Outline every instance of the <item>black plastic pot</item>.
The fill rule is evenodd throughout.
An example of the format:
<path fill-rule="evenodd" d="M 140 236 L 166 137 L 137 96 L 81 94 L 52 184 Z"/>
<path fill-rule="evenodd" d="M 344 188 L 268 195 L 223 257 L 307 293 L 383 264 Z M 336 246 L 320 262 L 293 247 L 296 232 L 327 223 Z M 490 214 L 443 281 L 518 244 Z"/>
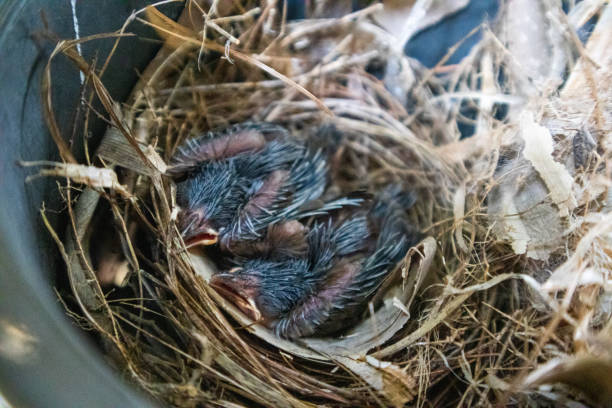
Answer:
<path fill-rule="evenodd" d="M 54 43 L 45 38 L 54 35 L 60 38 L 75 38 L 75 21 L 82 36 L 117 30 L 132 12 L 152 2 L 143 0 L 114 0 L 94 1 L 0 0 L 0 392 L 16 407 L 144 407 L 154 405 L 119 379 L 90 342 L 66 315 L 52 289 L 57 277 L 65 274 L 56 247 L 43 225 L 39 211 L 44 201 L 51 222 L 58 232 L 64 232 L 55 180 L 41 179 L 25 184 L 25 177 L 33 171 L 17 166 L 17 160 L 59 160 L 57 150 L 50 137 L 43 120 L 40 89 L 41 76 Z M 160 46 L 153 33 L 135 25 L 129 28 L 140 36 L 123 39 L 103 79 L 111 94 L 118 101 L 125 100 L 137 78 L 137 71 L 144 68 Z M 80 92 L 80 77 L 78 71 L 62 57 L 53 64 L 53 95 L 57 118 L 63 135 L 71 135 Z M 424 33 L 406 51 L 426 62 L 435 61 L 463 34 L 449 37 L 449 25 L 433 34 Z M 479 23 L 485 12 L 494 13 L 496 0 L 480 0 L 452 24 L 461 33 L 466 32 Z M 103 61 L 110 49 L 112 40 L 84 43 L 81 49 L 86 60 Z M 95 146 L 104 129 L 104 122 L 93 123 L 90 145 Z M 161 8 L 168 15 L 177 17 L 182 6 L 168 4 Z M 74 140 L 77 145 L 82 137 L 78 132 Z M 81 152 L 82 148 L 76 145 L 74 152 Z M 296 17 L 302 11 L 297 6 Z M 300 0 L 291 2 L 299 6 Z"/>
<path fill-rule="evenodd" d="M 43 227 L 39 210 L 44 200 L 53 225 L 62 233 L 61 219 L 53 211 L 60 210 L 55 179 L 39 179 L 26 184 L 23 178 L 32 171 L 18 167 L 17 160 L 58 160 L 57 150 L 48 134 L 41 111 L 41 76 L 54 44 L 44 37 L 75 38 L 74 6 L 80 36 L 117 30 L 133 10 L 142 8 L 148 2 L 132 0 L 78 1 L 6 0 L 0 3 L 0 391 L 9 402 L 19 407 L 140 407 L 152 405 L 117 377 L 84 335 L 67 317 L 52 290 L 56 270 L 62 270 L 56 247 Z M 137 77 L 136 69 L 142 70 L 158 49 L 160 43 L 134 38 L 124 39 L 103 79 L 114 98 L 120 101 L 126 98 Z M 53 95 L 58 121 L 64 135 L 71 135 L 75 108 L 79 102 L 80 76 L 76 69 L 62 57 L 53 64 Z M 103 62 L 113 41 L 96 41 L 83 45 L 82 52 L 87 60 L 97 56 Z M 93 125 L 91 143 L 93 147 L 103 130 L 103 123 Z M 173 5 L 163 9 L 167 14 L 177 16 L 182 6 Z M 155 36 L 141 28 L 140 34 L 153 40 Z"/>

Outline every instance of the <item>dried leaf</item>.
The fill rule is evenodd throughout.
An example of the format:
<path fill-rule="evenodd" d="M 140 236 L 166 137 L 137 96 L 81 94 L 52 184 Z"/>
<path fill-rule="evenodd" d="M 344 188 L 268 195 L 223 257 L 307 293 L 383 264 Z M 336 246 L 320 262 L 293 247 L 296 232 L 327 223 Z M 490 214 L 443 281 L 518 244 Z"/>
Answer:
<path fill-rule="evenodd" d="M 121 185 L 114 170 L 107 168 L 101 168 L 77 164 L 43 161 L 34 161 L 32 162 L 20 162 L 20 165 L 27 167 L 46 165 L 52 167 L 47 169 L 41 169 L 38 174 L 26 177 L 26 182 L 38 177 L 50 176 L 63 177 L 69 178 L 77 183 L 84 184 L 93 188 L 107 188 L 116 191 L 126 197 L 131 197 L 125 186 Z"/>
<path fill-rule="evenodd" d="M 524 387 L 529 388 L 544 384 L 564 383 L 577 389 L 589 396 L 592 399 L 603 406 L 612 406 L 612 400 L 612 360 L 606 359 L 596 356 L 587 355 L 585 356 L 560 358 L 552 360 L 544 364 L 529 374 L 522 383 Z"/>
<path fill-rule="evenodd" d="M 509 162 L 496 171 L 496 177 L 499 184 L 492 189 L 488 197 L 488 215 L 495 235 L 501 240 L 508 241 L 516 254 L 526 254 L 532 259 L 547 260 L 551 252 L 558 249 L 565 230 L 557 209 L 553 206 L 548 197 L 549 191 L 531 166 L 523 157 Z"/>
<path fill-rule="evenodd" d="M 610 279 L 612 267 L 608 253 L 612 254 L 612 212 L 603 214 L 594 214 L 585 220 L 590 227 L 580 239 L 574 251 L 568 259 L 556 269 L 543 286 L 543 290 L 552 291 L 565 289 L 575 286 L 594 284 L 603 285 Z"/>
<path fill-rule="evenodd" d="M 371 356 L 366 356 L 365 361 L 344 357 L 338 357 L 334 359 L 359 376 L 370 386 L 379 392 L 389 400 L 394 407 L 402 407 L 409 402 L 413 400 L 416 394 L 417 383 L 414 377 L 408 374 L 398 366 L 389 362 L 378 360 Z"/>
<path fill-rule="evenodd" d="M 527 246 L 530 240 L 530 237 L 524 224 L 518 215 L 519 212 L 511 199 L 507 201 L 502 200 L 505 204 L 503 213 L 506 215 L 504 220 L 506 232 L 511 243 L 512 248 L 516 254 L 525 254 L 527 251 Z M 531 256 L 537 259 L 542 259 L 532 251 Z"/>
<path fill-rule="evenodd" d="M 453 212 L 455 223 L 455 240 L 460 249 L 465 253 L 469 253 L 468 247 L 463 237 L 463 219 L 465 215 L 465 208 L 466 186 L 464 182 L 457 190 L 453 198 Z"/>
<path fill-rule="evenodd" d="M 551 134 L 547 128 L 536 123 L 531 112 L 526 111 L 521 115 L 520 122 L 520 129 L 521 135 L 525 143 L 523 154 L 526 159 L 529 160 L 544 181 L 550 193 L 552 199 L 559 209 L 559 215 L 566 218 L 572 210 L 576 207 L 576 200 L 573 194 L 573 186 L 574 182 L 572 177 L 563 165 L 555 161 L 552 156 L 553 150 L 553 140 Z"/>
<path fill-rule="evenodd" d="M 601 268 L 586 268 L 578 270 L 570 270 L 564 265 L 555 271 L 547 280 L 543 286 L 544 289 L 550 292 L 565 290 L 574 285 L 578 286 L 595 284 L 601 286 L 605 283 L 609 270 Z"/>
<path fill-rule="evenodd" d="M 140 156 L 136 154 L 133 147 L 119 131 L 115 128 L 109 128 L 105 136 L 96 153 L 102 158 L 122 167 L 132 170 L 140 174 L 151 176 L 157 172 L 164 174 L 167 170 L 167 166 L 165 162 L 153 148 L 152 146 L 139 143 L 140 149 L 147 158 L 151 166 L 144 163 Z"/>

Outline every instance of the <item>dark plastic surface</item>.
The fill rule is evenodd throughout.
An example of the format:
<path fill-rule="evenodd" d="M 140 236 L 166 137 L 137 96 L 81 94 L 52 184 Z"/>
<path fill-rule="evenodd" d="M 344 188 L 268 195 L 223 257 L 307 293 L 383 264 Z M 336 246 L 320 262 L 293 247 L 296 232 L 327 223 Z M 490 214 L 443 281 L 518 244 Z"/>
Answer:
<path fill-rule="evenodd" d="M 57 151 L 46 129 L 42 116 L 40 86 L 42 73 L 53 45 L 44 39 L 45 25 L 60 38 L 75 38 L 71 1 L 21 0 L 0 0 L 0 391 L 15 407 L 140 407 L 152 405 L 119 379 L 85 337 L 66 316 L 52 290 L 54 271 L 63 271 L 57 259 L 57 250 L 44 229 L 38 210 L 44 200 L 54 223 L 59 221 L 52 211 L 60 209 L 55 180 L 41 179 L 25 184 L 24 179 L 30 171 L 16 166 L 16 160 L 58 160 Z M 159 42 L 125 38 L 103 79 L 115 99 L 124 100 L 138 76 L 135 69 L 143 69 L 159 47 Z M 117 30 L 133 10 L 142 8 L 147 1 L 106 0 L 86 2 L 74 0 L 81 36 Z M 78 72 L 62 57 L 53 64 L 54 82 L 53 95 L 57 118 L 64 135 L 70 135 L 76 106 L 79 102 L 80 80 Z M 106 40 L 82 45 L 83 53 L 88 60 L 97 55 L 102 62 L 113 42 Z M 95 124 L 91 141 L 93 146 L 103 129 L 103 124 Z M 165 8 L 166 13 L 177 17 L 180 7 Z M 154 40 L 154 35 L 140 27 L 140 33 Z"/>
<path fill-rule="evenodd" d="M 445 56 L 449 48 L 453 46 L 466 36 L 483 21 L 490 23 L 495 19 L 499 9 L 499 0 L 471 0 L 467 7 L 444 19 L 443 23 L 432 26 L 415 35 L 406 45 L 405 50 L 406 55 L 418 59 L 427 67 L 433 67 Z M 469 53 L 472 47 L 480 41 L 481 37 L 480 31 L 465 40 L 452 56 L 448 59 L 447 64 L 456 64 Z"/>

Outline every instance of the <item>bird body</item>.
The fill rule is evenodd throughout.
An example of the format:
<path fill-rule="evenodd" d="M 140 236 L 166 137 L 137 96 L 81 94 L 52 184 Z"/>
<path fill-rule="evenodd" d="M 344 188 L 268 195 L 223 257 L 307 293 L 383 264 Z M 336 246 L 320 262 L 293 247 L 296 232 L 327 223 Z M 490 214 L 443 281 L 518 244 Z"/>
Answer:
<path fill-rule="evenodd" d="M 267 141 L 274 140 L 283 140 L 288 138 L 288 131 L 283 127 L 275 124 L 264 122 L 260 123 L 246 122 L 233 125 L 226 128 L 207 132 L 195 138 L 189 139 L 179 147 L 171 159 L 168 172 L 173 175 L 180 175 L 198 168 L 204 162 L 224 159 L 236 156 L 242 153 L 259 151 L 264 147 Z"/>
<path fill-rule="evenodd" d="M 351 196 L 328 201 L 330 178 L 328 161 L 337 161 L 335 143 L 341 136 L 333 127 L 324 126 L 305 144 L 291 138 L 287 130 L 280 126 L 268 123 L 244 123 L 225 130 L 207 133 L 182 145 L 171 160 L 171 174 L 181 178 L 177 183 L 178 227 L 187 246 L 218 244 L 221 264 L 225 262 L 237 266 L 213 277 L 211 284 L 246 313 L 275 331 L 279 336 L 290 338 L 332 334 L 355 323 L 374 294 L 412 245 L 416 243 L 417 235 L 406 219 L 406 211 L 415 199 L 398 185 L 392 185 L 366 204 L 363 197 Z"/>
<path fill-rule="evenodd" d="M 212 133 L 187 143 L 177 151 L 172 161 L 175 174 L 187 173 L 185 179 L 177 184 L 177 203 L 181 210 L 179 214 L 179 228 L 188 246 L 200 243 L 210 244 L 219 241 L 224 248 L 230 249 L 235 242 L 259 239 L 268 225 L 295 218 L 304 205 L 320 197 L 325 189 L 327 182 L 327 163 L 320 151 L 313 151 L 297 141 L 288 137 L 285 129 L 277 125 L 250 123 L 232 127 L 230 131 Z"/>
<path fill-rule="evenodd" d="M 212 283 L 247 313 L 272 329 L 280 336 L 290 338 L 332 334 L 355 323 L 369 301 L 410 247 L 415 244 L 418 236 L 407 221 L 405 211 L 413 202 L 413 197 L 395 186 L 385 191 L 367 207 L 346 212 L 340 219 L 315 220 L 305 237 L 307 248 L 302 254 L 271 257 L 267 255 L 241 260 L 238 267 L 214 277 Z"/>

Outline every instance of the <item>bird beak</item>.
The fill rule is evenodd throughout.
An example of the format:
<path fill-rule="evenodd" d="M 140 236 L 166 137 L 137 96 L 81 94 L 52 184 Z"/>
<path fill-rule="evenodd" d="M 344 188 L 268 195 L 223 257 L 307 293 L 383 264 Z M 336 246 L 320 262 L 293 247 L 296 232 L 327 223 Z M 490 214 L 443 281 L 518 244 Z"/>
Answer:
<path fill-rule="evenodd" d="M 232 275 L 228 273 L 226 274 L 219 274 L 212 277 L 210 284 L 217 292 L 240 309 L 244 314 L 254 321 L 259 321 L 263 318 L 258 308 L 253 297 L 247 295 L 232 285 L 231 282 Z"/>
<path fill-rule="evenodd" d="M 218 241 L 218 232 L 215 230 L 207 227 L 204 231 L 186 239 L 185 244 L 188 249 L 195 246 L 202 245 L 207 246 L 216 244 Z"/>

